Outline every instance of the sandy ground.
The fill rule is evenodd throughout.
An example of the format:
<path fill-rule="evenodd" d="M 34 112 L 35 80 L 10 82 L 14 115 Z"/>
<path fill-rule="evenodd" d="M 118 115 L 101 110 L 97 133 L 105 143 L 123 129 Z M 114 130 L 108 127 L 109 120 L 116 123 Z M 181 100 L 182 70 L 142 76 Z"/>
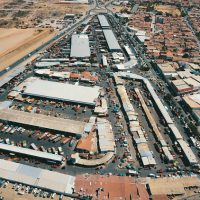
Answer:
<path fill-rule="evenodd" d="M 3 28 L 17 28 L 25 26 L 28 28 L 35 28 L 37 24 L 46 19 L 63 19 L 66 13 L 83 14 L 88 10 L 89 5 L 83 4 L 59 4 L 59 0 L 42 0 L 32 1 L 36 3 L 30 4 L 27 3 L 30 1 L 14 0 L 0 0 L 0 27 Z"/>
<path fill-rule="evenodd" d="M 120 12 L 123 8 L 123 6 L 119 6 L 111 5 L 108 7 L 114 12 Z"/>
<path fill-rule="evenodd" d="M 180 16 L 181 14 L 180 10 L 175 6 L 165 5 L 158 5 L 154 6 L 154 9 L 158 11 L 160 11 L 164 13 L 168 13 L 173 15 L 174 16 Z"/>
<path fill-rule="evenodd" d="M 54 36 L 55 36 L 56 32 L 51 32 L 51 30 L 47 29 L 16 29 L 12 28 L 14 29 L 0 29 L 0 70 L 2 70 L 6 68 L 17 60 L 30 52 L 41 45 L 49 40 Z"/>
<path fill-rule="evenodd" d="M 109 8 L 111 10 L 114 12 L 120 12 L 120 11 L 125 9 L 125 7 L 120 5 L 121 6 L 114 5 L 110 5 Z M 130 11 L 130 8 L 127 8 L 128 11 Z"/>
<path fill-rule="evenodd" d="M 10 184 L 5 188 L 0 188 L 0 196 L 3 196 L 5 200 L 40 200 L 45 199 L 41 197 L 35 197 L 33 196 L 35 195 L 31 194 L 18 195 L 16 191 L 15 192 L 13 188 L 12 190 L 12 184 Z M 63 197 L 63 200 L 69 200 L 72 198 L 67 197 Z M 59 196 L 57 194 L 54 199 L 55 200 L 59 200 Z M 44 198 L 46 199 L 50 199 L 51 198 Z"/>

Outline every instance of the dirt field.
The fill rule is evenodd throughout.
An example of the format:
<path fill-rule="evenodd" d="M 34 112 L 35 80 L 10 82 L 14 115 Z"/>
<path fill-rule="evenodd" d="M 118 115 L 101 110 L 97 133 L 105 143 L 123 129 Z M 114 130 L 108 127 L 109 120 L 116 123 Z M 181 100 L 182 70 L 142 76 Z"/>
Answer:
<path fill-rule="evenodd" d="M 109 8 L 111 10 L 114 12 L 128 11 L 128 12 L 132 9 L 128 8 L 124 7 L 126 6 L 119 5 L 121 6 L 114 5 L 110 5 Z"/>
<path fill-rule="evenodd" d="M 39 0 L 35 1 L 25 0 L 0 0 L 0 28 L 17 28 L 26 26 L 28 28 L 35 28 L 35 26 L 41 22 L 46 19 L 63 19 L 64 15 L 68 13 L 78 14 L 82 14 L 86 12 L 88 8 L 88 5 L 80 4 L 58 4 L 59 0 Z M 33 2 L 35 3 L 30 3 Z"/>
<path fill-rule="evenodd" d="M 2 70 L 6 68 L 14 62 L 18 60 L 18 59 L 22 57 L 49 40 L 57 33 L 48 29 L 14 29 L 16 28 L 10 29 L 2 29 L 1 27 L 0 32 L 0 70 Z"/>
<path fill-rule="evenodd" d="M 158 5 L 154 6 L 154 9 L 161 12 L 166 13 L 172 14 L 174 16 L 180 16 L 181 14 L 180 10 L 175 6 L 165 5 Z"/>

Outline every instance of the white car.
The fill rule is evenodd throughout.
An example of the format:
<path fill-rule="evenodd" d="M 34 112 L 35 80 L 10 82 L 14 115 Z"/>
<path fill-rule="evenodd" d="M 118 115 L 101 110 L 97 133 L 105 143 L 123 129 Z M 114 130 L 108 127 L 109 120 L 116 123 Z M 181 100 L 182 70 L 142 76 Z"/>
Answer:
<path fill-rule="evenodd" d="M 151 173 L 147 176 L 152 177 L 156 178 L 155 177 L 157 176 L 155 174 Z"/>

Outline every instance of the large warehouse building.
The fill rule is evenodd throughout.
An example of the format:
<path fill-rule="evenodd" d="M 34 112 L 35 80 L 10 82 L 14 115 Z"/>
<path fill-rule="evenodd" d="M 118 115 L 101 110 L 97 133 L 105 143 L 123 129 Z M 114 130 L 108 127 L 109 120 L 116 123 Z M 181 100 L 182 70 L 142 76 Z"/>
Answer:
<path fill-rule="evenodd" d="M 113 52 L 121 52 L 121 48 L 112 30 L 110 29 L 104 29 L 103 32 L 108 45 L 110 51 Z"/>
<path fill-rule="evenodd" d="M 38 127 L 59 132 L 66 133 L 77 134 L 81 135 L 84 132 L 85 122 L 78 121 L 67 119 L 60 118 L 56 117 L 48 116 L 41 114 L 29 113 L 21 111 L 5 109 L 1 109 L 3 110 L 0 110 L 0 120 L 4 121 L 13 122 L 19 124 L 27 125 L 29 126 Z"/>
<path fill-rule="evenodd" d="M 69 175 L 42 169 L 40 168 L 33 167 L 9 161 L 0 159 L 0 170 L 1 178 L 14 182 L 21 183 L 23 184 L 32 186 L 37 188 L 46 189 L 54 192 L 66 194 L 72 194 L 75 182 L 75 177 Z"/>
<path fill-rule="evenodd" d="M 37 79 L 35 79 L 27 85 L 25 90 L 23 94 L 31 96 L 46 98 L 51 99 L 58 100 L 75 103 L 88 105 L 93 106 L 95 106 L 96 100 L 99 96 L 100 92 L 100 87 L 94 86 L 96 87 L 89 87 L 77 85 L 74 85 L 66 83 L 62 83 Z"/>
<path fill-rule="evenodd" d="M 74 34 L 73 36 L 72 34 L 71 43 L 71 50 L 70 57 L 79 58 L 86 58 L 90 57 L 91 51 L 90 53 L 89 41 L 88 36 L 84 34 Z"/>

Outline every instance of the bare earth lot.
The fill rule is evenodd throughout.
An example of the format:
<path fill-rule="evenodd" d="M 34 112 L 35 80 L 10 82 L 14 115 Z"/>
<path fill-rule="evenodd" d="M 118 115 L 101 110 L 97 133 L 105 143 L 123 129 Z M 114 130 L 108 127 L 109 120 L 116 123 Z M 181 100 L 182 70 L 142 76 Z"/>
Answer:
<path fill-rule="evenodd" d="M 6 68 L 14 62 L 16 61 L 33 50 L 49 40 L 57 33 L 49 29 L 16 29 L 14 28 L 10 29 L 6 29 L 0 28 L 0 70 L 2 70 Z"/>
<path fill-rule="evenodd" d="M 154 9 L 161 12 L 166 13 L 168 13 L 174 16 L 180 16 L 181 14 L 180 10 L 175 6 L 167 5 L 158 5 L 154 6 Z"/>
<path fill-rule="evenodd" d="M 12 27 L 18 28 L 20 27 L 35 28 L 36 25 L 42 21 L 48 19 L 54 20 L 63 18 L 66 14 L 70 13 L 77 14 L 83 14 L 87 11 L 88 7 L 88 5 L 80 4 L 59 4 L 59 0 L 39 0 L 35 1 L 25 0 L 0 0 L 0 28 L 14 28 Z"/>

